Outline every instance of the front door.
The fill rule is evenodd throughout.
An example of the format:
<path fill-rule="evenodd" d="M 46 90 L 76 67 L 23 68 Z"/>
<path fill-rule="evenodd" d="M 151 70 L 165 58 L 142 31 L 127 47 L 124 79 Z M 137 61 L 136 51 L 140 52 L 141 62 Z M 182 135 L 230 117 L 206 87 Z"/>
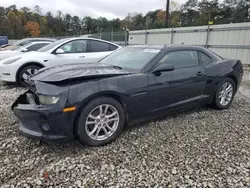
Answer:
<path fill-rule="evenodd" d="M 85 61 L 92 62 L 96 62 L 103 58 L 107 56 L 111 53 L 118 48 L 118 47 L 112 44 L 102 41 L 92 39 L 88 39 L 87 49 L 88 59 L 83 60 Z"/>
<path fill-rule="evenodd" d="M 53 54 L 52 53 L 51 58 L 49 63 L 54 66 L 56 65 L 71 64 L 77 63 L 81 63 L 83 60 L 88 58 L 88 53 L 86 53 L 87 45 L 87 40 L 83 39 L 78 39 L 80 40 L 75 40 L 62 45 L 57 49 L 62 49 L 64 53 L 57 54 Z"/>
<path fill-rule="evenodd" d="M 168 110 L 173 110 L 177 108 L 183 107 L 187 105 L 194 104 L 199 101 L 204 91 L 206 83 L 207 78 L 206 73 L 204 68 L 200 65 L 197 53 L 196 51 L 173 51 L 167 53 L 158 63 L 166 63 L 174 65 L 174 71 L 163 72 L 156 74 L 150 73 L 148 76 L 148 91 L 150 102 L 151 107 L 151 111 Z"/>

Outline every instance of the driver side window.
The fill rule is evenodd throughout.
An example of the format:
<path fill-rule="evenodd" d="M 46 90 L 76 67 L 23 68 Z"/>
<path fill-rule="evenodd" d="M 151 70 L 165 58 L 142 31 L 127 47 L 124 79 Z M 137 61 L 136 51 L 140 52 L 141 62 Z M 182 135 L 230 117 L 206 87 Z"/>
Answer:
<path fill-rule="evenodd" d="M 85 40 L 75 40 L 77 41 L 72 41 L 65 44 L 60 47 L 60 49 L 64 50 L 64 53 L 85 53 L 87 48 L 87 41 Z"/>
<path fill-rule="evenodd" d="M 197 52 L 196 51 L 186 50 L 181 50 L 183 51 L 178 51 L 170 52 L 163 57 L 160 61 L 159 63 L 165 63 L 173 65 L 176 68 L 182 68 L 187 67 L 198 66 L 199 65 L 199 61 Z"/>

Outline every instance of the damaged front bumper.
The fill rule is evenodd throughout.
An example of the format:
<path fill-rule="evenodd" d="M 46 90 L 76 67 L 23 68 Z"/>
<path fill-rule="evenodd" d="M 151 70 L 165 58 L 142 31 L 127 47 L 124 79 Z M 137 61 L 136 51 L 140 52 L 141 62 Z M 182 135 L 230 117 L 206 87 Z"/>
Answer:
<path fill-rule="evenodd" d="M 27 91 L 27 92 L 20 96 L 12 105 L 12 109 L 15 115 L 20 121 L 19 125 L 19 129 L 22 134 L 28 137 L 49 141 L 58 140 L 70 140 L 74 138 L 73 131 L 74 118 L 77 112 L 63 113 L 63 109 L 65 106 L 65 100 L 66 102 L 65 96 L 55 105 L 39 105 L 38 98 L 35 93 L 31 91 Z"/>

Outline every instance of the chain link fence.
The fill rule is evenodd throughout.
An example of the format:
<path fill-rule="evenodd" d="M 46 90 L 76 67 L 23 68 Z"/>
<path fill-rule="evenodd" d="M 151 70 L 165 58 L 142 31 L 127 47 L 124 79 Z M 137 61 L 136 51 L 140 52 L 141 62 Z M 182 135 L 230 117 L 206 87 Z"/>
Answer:
<path fill-rule="evenodd" d="M 102 32 L 94 34 L 84 35 L 82 36 L 87 36 L 91 38 L 95 38 L 104 40 L 112 42 L 122 46 L 124 46 L 128 45 L 128 39 L 129 33 L 125 31 L 121 31 L 123 32 Z"/>
<path fill-rule="evenodd" d="M 68 35 L 62 36 L 39 36 L 39 38 L 52 38 L 58 40 L 65 38 L 78 37 L 82 37 L 95 38 L 104 40 L 109 41 L 122 46 L 127 46 L 128 44 L 128 40 L 129 32 L 127 31 L 121 31 L 119 32 L 103 32 L 92 34 L 80 35 L 66 36 Z M 17 41 L 19 41 L 14 39 L 15 40 L 9 40 L 9 43 L 12 44 Z"/>

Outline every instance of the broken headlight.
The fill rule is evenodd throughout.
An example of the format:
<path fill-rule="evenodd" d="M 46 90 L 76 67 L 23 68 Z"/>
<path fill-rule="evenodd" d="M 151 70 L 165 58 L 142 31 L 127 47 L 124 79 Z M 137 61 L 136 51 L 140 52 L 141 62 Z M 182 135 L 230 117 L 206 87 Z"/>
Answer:
<path fill-rule="evenodd" d="M 51 96 L 39 95 L 39 100 L 40 104 L 46 105 L 50 105 L 55 104 L 58 102 L 59 98 L 60 97 Z"/>

